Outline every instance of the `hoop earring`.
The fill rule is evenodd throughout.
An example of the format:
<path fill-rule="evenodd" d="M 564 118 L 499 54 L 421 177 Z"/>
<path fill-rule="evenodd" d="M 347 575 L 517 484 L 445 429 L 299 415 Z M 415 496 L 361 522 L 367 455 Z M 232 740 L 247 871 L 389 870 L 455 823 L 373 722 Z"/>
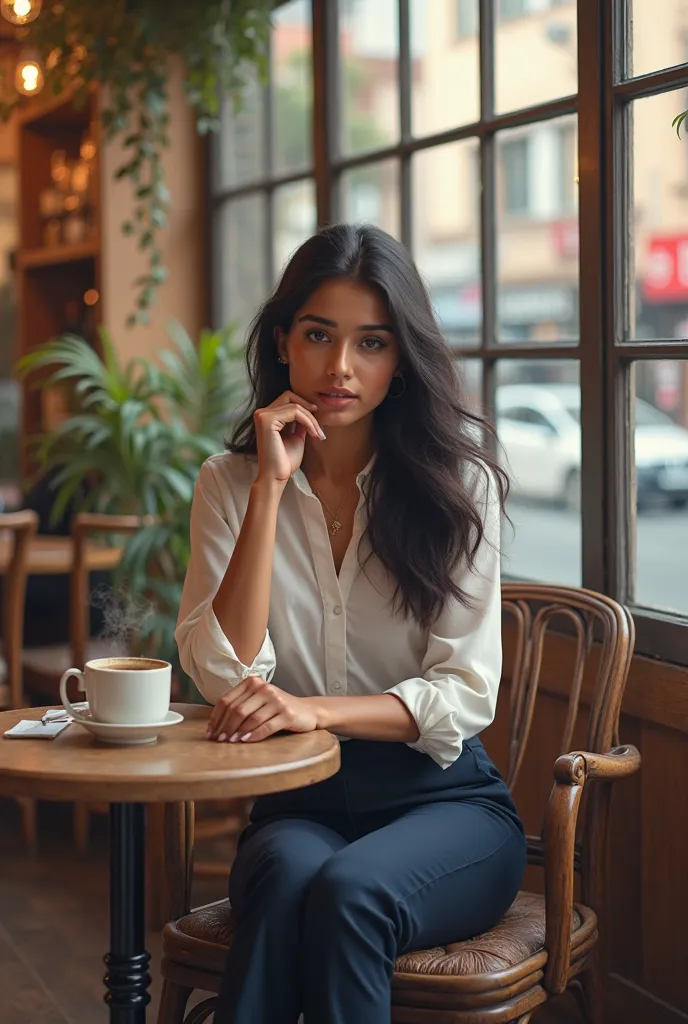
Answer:
<path fill-rule="evenodd" d="M 278 356 L 278 362 L 283 365 L 287 365 L 287 361 L 285 360 L 280 356 Z"/>
<path fill-rule="evenodd" d="M 405 379 L 402 374 L 394 377 L 393 380 L 397 380 L 401 382 L 401 389 L 396 391 L 392 391 L 392 385 L 390 385 L 387 396 L 391 399 L 397 399 L 403 396 L 406 390 L 406 383 Z"/>

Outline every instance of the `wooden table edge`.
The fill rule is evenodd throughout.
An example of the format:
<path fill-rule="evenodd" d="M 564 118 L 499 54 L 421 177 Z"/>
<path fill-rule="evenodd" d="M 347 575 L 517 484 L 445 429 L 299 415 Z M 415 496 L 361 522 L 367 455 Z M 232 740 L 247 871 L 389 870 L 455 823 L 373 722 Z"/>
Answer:
<path fill-rule="evenodd" d="M 9 797 L 19 796 L 54 801 L 92 801 L 110 803 L 172 803 L 184 801 L 232 799 L 236 797 L 255 797 L 304 787 L 329 778 L 337 772 L 341 762 L 339 741 L 332 733 L 326 733 L 328 740 L 324 749 L 310 756 L 266 765 L 228 767 L 220 770 L 187 772 L 182 780 L 173 774 L 148 777 L 128 773 L 124 764 L 122 772 L 111 778 L 89 778 L 80 770 L 73 773 L 63 768 L 57 778 L 44 768 L 25 768 L 15 773 L 10 766 L 0 766 L 0 796 Z M 189 714 L 193 718 L 204 718 L 212 709 L 199 705 L 172 703 L 171 708 Z M 9 712 L 14 717 L 38 718 L 47 708 L 26 708 Z M 30 741 L 19 739 L 6 739 L 0 735 L 0 743 L 22 744 Z"/>
<path fill-rule="evenodd" d="M 333 736 L 331 746 L 322 753 L 310 758 L 278 765 L 243 769 L 229 769 L 221 776 L 211 779 L 200 774 L 196 779 L 141 781 L 135 777 L 121 776 L 111 782 L 104 780 L 86 781 L 81 777 L 61 776 L 58 781 L 42 773 L 23 772 L 17 775 L 0 771 L 0 795 L 4 797 L 22 796 L 52 801 L 94 801 L 108 803 L 171 803 L 189 801 L 232 799 L 236 797 L 255 797 L 304 787 L 329 778 L 338 770 L 340 763 L 340 749 L 338 740 Z M 121 794 L 126 786 L 126 795 Z"/>

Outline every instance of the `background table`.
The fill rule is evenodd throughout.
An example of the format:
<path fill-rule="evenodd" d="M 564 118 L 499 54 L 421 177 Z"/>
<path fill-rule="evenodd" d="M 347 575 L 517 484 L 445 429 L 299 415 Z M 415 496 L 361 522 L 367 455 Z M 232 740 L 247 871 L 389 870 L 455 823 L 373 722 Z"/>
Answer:
<path fill-rule="evenodd" d="M 38 535 L 31 540 L 29 547 L 27 572 L 33 575 L 68 575 L 72 572 L 74 544 L 71 537 Z M 108 547 L 102 544 L 90 543 L 87 546 L 87 567 L 89 572 L 114 570 L 118 566 L 122 556 L 122 547 Z M 12 538 L 4 531 L 0 531 L 0 576 L 8 570 L 12 554 Z"/>
<path fill-rule="evenodd" d="M 155 745 L 120 747 L 97 744 L 81 725 L 72 724 L 53 741 L 0 739 L 0 795 L 52 800 L 107 801 L 110 806 L 110 951 L 106 957 L 106 997 L 112 1024 L 143 1024 L 149 997 L 148 955 L 144 940 L 144 804 L 256 796 L 306 786 L 333 775 L 340 765 L 339 742 L 325 731 L 275 737 L 258 744 L 220 744 L 206 741 L 204 732 L 211 708 L 192 705 L 171 705 L 184 715 L 184 722 L 163 731 Z M 0 735 L 21 719 L 40 719 L 46 708 L 34 708 L 0 713 Z"/>

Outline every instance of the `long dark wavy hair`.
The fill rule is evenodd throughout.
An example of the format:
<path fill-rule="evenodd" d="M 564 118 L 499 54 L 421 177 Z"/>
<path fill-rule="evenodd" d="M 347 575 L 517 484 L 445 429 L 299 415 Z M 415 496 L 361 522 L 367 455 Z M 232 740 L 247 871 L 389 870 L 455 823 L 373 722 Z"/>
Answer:
<path fill-rule="evenodd" d="M 296 313 L 319 286 L 330 279 L 345 278 L 377 289 L 386 302 L 400 353 L 400 364 L 406 387 L 401 397 L 388 396 L 374 412 L 374 439 L 377 453 L 366 489 L 368 521 L 366 535 L 371 549 L 396 583 L 394 603 L 400 611 L 428 629 L 450 597 L 468 606 L 469 598 L 452 576 L 462 561 L 472 567 L 484 533 L 482 493 L 498 499 L 503 512 L 509 480 L 488 447 L 479 439 L 495 432 L 488 422 L 468 409 L 450 350 L 441 335 L 424 283 L 406 248 L 377 226 L 340 224 L 325 228 L 301 245 L 289 262 L 274 293 L 262 307 L 251 326 L 246 355 L 251 392 L 246 414 L 239 422 L 226 448 L 234 453 L 255 454 L 257 450 L 253 411 L 269 405 L 289 387 L 288 367 L 278 362 L 275 328 L 288 332 Z M 484 475 L 484 487 L 475 487 L 476 475 Z"/>

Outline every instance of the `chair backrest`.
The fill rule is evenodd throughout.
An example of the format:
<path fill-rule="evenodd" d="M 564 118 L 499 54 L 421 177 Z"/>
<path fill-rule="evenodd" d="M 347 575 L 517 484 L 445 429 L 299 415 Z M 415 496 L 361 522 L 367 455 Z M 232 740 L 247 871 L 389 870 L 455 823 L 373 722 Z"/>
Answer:
<path fill-rule="evenodd" d="M 3 611 L 2 616 L 2 638 L 5 658 L 7 663 L 9 686 L 9 705 L 13 708 L 23 707 L 23 694 L 21 658 L 24 622 L 29 546 L 38 529 L 39 518 L 35 511 L 25 510 L 20 512 L 0 514 L 0 543 L 3 547 L 3 561 L 7 566 L 4 576 Z M 5 551 L 11 545 L 9 560 L 5 562 Z"/>
<path fill-rule="evenodd" d="M 634 622 L 628 610 L 608 597 L 578 588 L 521 583 L 504 583 L 502 593 L 505 628 L 515 624 L 515 640 L 513 665 L 505 667 L 505 675 L 510 676 L 510 728 L 508 764 L 506 780 L 511 789 L 517 781 L 531 733 L 537 695 L 541 680 L 546 637 L 556 631 L 568 633 L 570 652 L 564 678 L 557 678 L 557 692 L 567 703 L 567 711 L 557 755 L 570 752 L 579 715 L 589 702 L 584 750 L 605 754 L 618 743 L 618 727 L 621 705 L 634 647 Z M 579 841 L 577 845 L 576 870 L 580 873 L 583 900 L 594 906 L 600 897 L 607 844 L 609 785 L 596 782 L 586 794 L 579 818 Z M 542 830 L 539 836 L 529 838 L 529 862 L 543 864 Z"/>
<path fill-rule="evenodd" d="M 153 521 L 151 517 L 142 517 L 135 515 L 80 513 L 73 518 L 71 530 L 74 547 L 72 570 L 70 580 L 70 642 L 74 666 L 83 668 L 86 660 L 86 649 L 89 636 L 90 614 L 89 586 L 88 547 L 90 539 L 96 535 L 119 535 L 135 533 L 145 525 Z"/>

